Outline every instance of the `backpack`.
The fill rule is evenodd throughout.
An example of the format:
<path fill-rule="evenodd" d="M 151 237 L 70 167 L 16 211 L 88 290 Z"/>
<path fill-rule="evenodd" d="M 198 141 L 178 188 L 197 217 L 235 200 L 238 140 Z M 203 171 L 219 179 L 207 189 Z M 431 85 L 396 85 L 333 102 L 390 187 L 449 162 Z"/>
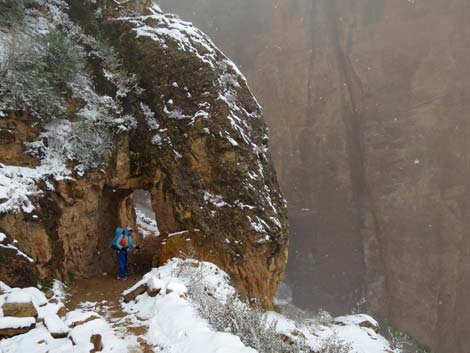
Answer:
<path fill-rule="evenodd" d="M 114 237 L 112 242 L 111 247 L 113 250 L 117 250 L 118 249 L 117 245 L 120 238 L 125 232 L 125 229 L 118 227 L 115 232 L 115 237 Z"/>

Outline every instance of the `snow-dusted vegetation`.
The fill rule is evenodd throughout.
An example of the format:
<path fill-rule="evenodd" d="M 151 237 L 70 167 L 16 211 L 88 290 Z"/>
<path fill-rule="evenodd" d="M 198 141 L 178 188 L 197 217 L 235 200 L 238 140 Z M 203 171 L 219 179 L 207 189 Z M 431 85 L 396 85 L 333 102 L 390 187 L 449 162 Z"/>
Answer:
<path fill-rule="evenodd" d="M 38 141 L 29 144 L 29 153 L 40 159 L 49 166 L 74 161 L 79 172 L 102 166 L 113 149 L 113 135 L 122 130 L 126 130 L 135 125 L 135 119 L 124 111 L 122 101 L 131 93 L 138 94 L 142 92 L 137 85 L 135 76 L 129 74 L 123 69 L 119 58 L 110 45 L 104 41 L 85 35 L 80 28 L 71 22 L 65 12 L 67 4 L 60 0 L 26 0 L 17 1 L 3 0 L 1 6 L 10 10 L 1 13 L 0 34 L 0 116 L 5 116 L 10 113 L 22 114 L 31 118 L 33 124 L 41 126 L 44 130 Z M 115 95 L 98 93 L 89 75 L 91 60 L 100 60 L 103 68 L 103 76 L 114 87 Z"/>
<path fill-rule="evenodd" d="M 153 270 L 140 281 L 122 294 L 142 293 L 129 302 L 123 304 L 125 311 L 146 322 L 150 328 L 145 338 L 151 345 L 164 352 L 173 352 L 214 353 L 218 352 L 249 353 L 301 353 L 305 352 L 334 353 L 382 353 L 399 352 L 392 349 L 386 339 L 380 336 L 378 322 L 366 315 L 354 315 L 327 319 L 313 318 L 298 322 L 275 312 L 266 312 L 255 304 L 250 305 L 240 299 L 236 290 L 230 283 L 229 276 L 213 264 L 189 259 L 174 259 L 166 265 Z"/>
<path fill-rule="evenodd" d="M 136 123 L 134 116 L 126 113 L 123 102 L 129 94 L 139 95 L 142 91 L 138 86 L 136 77 L 122 68 L 120 57 L 104 39 L 98 39 L 85 35 L 80 28 L 70 21 L 65 11 L 67 6 L 63 0 L 2 0 L 0 16 L 0 119 L 13 114 L 22 120 L 29 121 L 32 127 L 41 131 L 36 141 L 26 143 L 27 153 L 41 161 L 41 166 L 35 168 L 6 166 L 0 165 L 0 203 L 0 213 L 11 212 L 31 212 L 33 208 L 30 198 L 40 195 L 36 185 L 41 180 L 46 182 L 50 190 L 54 185 L 46 180 L 50 178 L 58 180 L 70 177 L 75 171 L 79 176 L 91 169 L 103 166 L 114 149 L 114 138 L 118 133 L 135 127 Z M 113 95 L 97 91 L 90 75 L 93 60 L 101 61 L 102 75 L 112 88 Z M 75 166 L 70 168 L 70 160 Z"/>

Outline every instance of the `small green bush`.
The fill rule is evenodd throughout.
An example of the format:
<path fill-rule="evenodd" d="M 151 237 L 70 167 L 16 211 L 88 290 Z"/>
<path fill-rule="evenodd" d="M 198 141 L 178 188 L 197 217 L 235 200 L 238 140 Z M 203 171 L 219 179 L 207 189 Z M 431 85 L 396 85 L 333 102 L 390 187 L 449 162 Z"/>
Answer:
<path fill-rule="evenodd" d="M 84 68 L 84 60 L 85 56 L 79 45 L 65 34 L 58 31 L 52 31 L 44 35 L 29 35 L 19 33 L 17 37 L 8 44 L 5 55 L 0 60 L 0 109 L 13 111 L 28 110 L 36 117 L 45 122 L 66 116 L 67 112 L 65 101 L 63 97 L 64 91 L 69 83 L 73 81 Z"/>
<path fill-rule="evenodd" d="M 0 27 L 11 27 L 15 25 L 21 24 L 23 22 L 26 9 L 32 5 L 34 1 L 32 0 L 0 0 Z"/>
<path fill-rule="evenodd" d="M 48 79 L 51 84 L 59 84 L 64 87 L 69 83 L 75 80 L 78 74 L 84 71 L 85 63 L 85 53 L 79 44 L 63 32 L 54 30 L 48 33 L 41 39 L 43 50 L 42 61 L 44 62 Z"/>

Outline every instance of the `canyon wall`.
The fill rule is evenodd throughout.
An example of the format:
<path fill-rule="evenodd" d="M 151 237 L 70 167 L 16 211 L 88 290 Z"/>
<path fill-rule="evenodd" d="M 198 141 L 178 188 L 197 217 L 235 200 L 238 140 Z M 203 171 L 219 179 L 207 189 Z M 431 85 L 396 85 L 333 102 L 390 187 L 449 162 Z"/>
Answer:
<path fill-rule="evenodd" d="M 201 26 L 243 69 L 262 105 L 271 131 L 274 160 L 289 207 L 292 238 L 287 278 L 294 290 L 295 301 L 300 305 L 326 309 L 339 313 L 358 307 L 364 309 L 362 298 L 366 299 L 365 307 L 392 325 L 408 332 L 437 352 L 470 352 L 469 328 L 470 306 L 467 299 L 470 291 L 470 232 L 468 226 L 469 213 L 470 145 L 469 104 L 470 6 L 465 0 L 413 0 L 280 0 L 234 1 L 198 0 L 189 5 L 187 1 L 161 0 L 162 6 Z"/>

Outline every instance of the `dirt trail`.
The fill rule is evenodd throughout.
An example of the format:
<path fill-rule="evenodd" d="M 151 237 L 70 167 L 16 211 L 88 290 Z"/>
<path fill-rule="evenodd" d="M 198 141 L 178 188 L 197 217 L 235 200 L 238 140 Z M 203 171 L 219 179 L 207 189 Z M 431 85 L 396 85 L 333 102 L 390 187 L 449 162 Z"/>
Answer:
<path fill-rule="evenodd" d="M 133 336 L 137 338 L 138 345 L 130 349 L 129 353 L 152 353 L 155 351 L 145 341 L 142 337 L 147 331 L 147 327 L 139 325 L 137 321 L 133 320 L 123 312 L 120 305 L 120 297 L 122 292 L 136 283 L 142 276 L 132 276 L 125 280 L 117 280 L 115 276 L 108 275 L 88 279 L 82 279 L 74 281 L 69 290 L 70 296 L 65 303 L 68 311 L 79 309 L 91 310 L 99 314 L 109 322 L 114 329 L 124 338 Z"/>

